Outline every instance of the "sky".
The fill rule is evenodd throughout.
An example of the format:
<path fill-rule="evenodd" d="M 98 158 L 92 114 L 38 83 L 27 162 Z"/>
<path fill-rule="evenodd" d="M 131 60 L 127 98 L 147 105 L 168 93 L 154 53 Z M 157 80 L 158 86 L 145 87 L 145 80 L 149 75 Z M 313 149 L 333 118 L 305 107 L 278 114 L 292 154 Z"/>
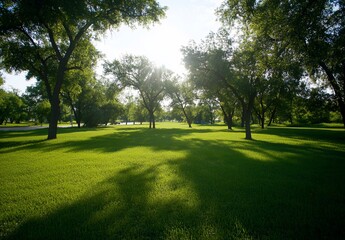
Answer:
<path fill-rule="evenodd" d="M 147 57 L 157 65 L 162 65 L 178 74 L 183 75 L 186 71 L 182 62 L 182 55 L 180 50 L 182 46 L 186 46 L 192 40 L 199 42 L 207 36 L 210 31 L 217 31 L 221 24 L 216 20 L 215 9 L 220 6 L 223 0 L 157 0 L 163 6 L 167 6 L 166 18 L 148 28 L 139 27 L 132 29 L 126 26 L 122 26 L 118 29 L 109 31 L 98 41 L 93 42 L 97 49 L 103 53 L 106 60 L 111 61 L 126 54 L 143 55 Z M 9 90 L 13 88 L 19 90 L 22 94 L 27 86 L 34 85 L 35 81 L 34 79 L 27 81 L 24 73 L 18 74 L 8 74 L 4 73 L 5 83 L 5 89 Z M 97 74 L 102 74 L 101 63 L 97 70 Z"/>

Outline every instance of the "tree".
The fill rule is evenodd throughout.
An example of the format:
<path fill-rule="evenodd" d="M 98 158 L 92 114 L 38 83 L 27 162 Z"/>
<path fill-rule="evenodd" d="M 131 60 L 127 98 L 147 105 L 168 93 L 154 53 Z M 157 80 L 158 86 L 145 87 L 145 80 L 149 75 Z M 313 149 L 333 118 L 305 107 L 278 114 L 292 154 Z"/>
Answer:
<path fill-rule="evenodd" d="M 280 51 L 291 52 L 301 61 L 311 77 L 314 77 L 322 80 L 330 86 L 334 92 L 345 127 L 345 50 L 344 46 L 345 38 L 345 2 L 341 0 L 307 1 L 301 0 L 287 1 L 289 0 L 277 1 L 273 0 L 259 1 L 230 0 L 224 2 L 222 6 L 219 10 L 219 14 L 222 18 L 224 22 L 245 21 L 255 34 L 265 39 L 270 42 L 274 42 L 280 47 Z"/>
<path fill-rule="evenodd" d="M 145 107 L 143 102 L 139 100 L 134 104 L 134 107 L 132 109 L 132 116 L 134 121 L 140 122 L 140 124 L 141 124 L 149 118 L 148 115 L 147 109 Z"/>
<path fill-rule="evenodd" d="M 10 123 L 16 122 L 18 123 L 22 120 L 24 111 L 23 112 L 24 105 L 23 101 L 18 95 L 16 92 L 7 92 L 1 89 L 0 90 L 0 125 L 2 125 L 5 121 L 5 125 L 9 119 Z"/>
<path fill-rule="evenodd" d="M 40 102 L 35 106 L 35 110 L 36 118 L 42 126 L 42 123 L 49 120 L 50 114 L 50 104 L 48 100 L 44 100 Z"/>
<path fill-rule="evenodd" d="M 17 1 L 0 1 L 0 45 L 3 52 L 2 56 L 7 69 L 18 71 L 29 70 L 28 77 L 35 77 L 40 81 L 44 82 L 51 106 L 51 119 L 49 124 L 48 139 L 55 139 L 57 132 L 57 124 L 60 112 L 60 93 L 65 80 L 65 75 L 68 70 L 81 68 L 80 66 L 71 64 L 73 57 L 77 58 L 75 50 L 82 47 L 82 44 L 103 33 L 111 27 L 118 28 L 122 22 L 131 25 L 137 23 L 145 25 L 156 21 L 164 15 L 164 9 L 155 1 L 151 0 L 129 1 L 116 1 L 108 0 L 100 1 L 94 0 L 88 1 L 72 0 L 68 1 L 42 0 L 21 0 Z"/>
<path fill-rule="evenodd" d="M 221 109 L 222 113 L 223 113 L 224 121 L 227 124 L 228 130 L 232 130 L 233 124 L 233 119 L 235 112 L 235 111 L 239 106 L 238 101 L 234 95 L 231 91 L 224 91 L 224 89 L 220 89 L 217 93 L 217 100 Z"/>
<path fill-rule="evenodd" d="M 81 78 L 79 84 L 81 85 L 77 85 L 79 90 L 72 90 L 73 95 L 67 92 L 65 98 L 71 98 L 67 101 L 71 102 L 78 126 L 80 128 L 82 121 L 86 127 L 96 127 L 100 124 L 106 125 L 110 122 L 111 123 L 115 123 L 117 118 L 121 113 L 123 109 L 121 105 L 118 101 L 116 97 L 118 91 L 114 89 L 113 84 L 105 83 L 98 81 L 94 78 L 89 79 L 85 78 Z"/>
<path fill-rule="evenodd" d="M 262 76 L 262 72 L 259 65 L 257 56 L 259 53 L 257 45 L 252 42 L 246 42 L 240 46 L 236 51 L 232 50 L 231 45 L 225 46 L 226 50 L 225 50 L 218 46 L 214 46 L 214 42 L 205 41 L 204 45 L 199 46 L 193 45 L 187 46 L 182 49 L 184 56 L 184 61 L 191 76 L 192 81 L 206 89 L 214 89 L 213 92 L 218 93 L 221 91 L 224 93 L 231 92 L 227 95 L 230 99 L 232 94 L 233 94 L 241 105 L 243 110 L 246 130 L 246 139 L 252 139 L 250 126 L 251 122 L 251 115 L 257 91 L 257 87 Z"/>
<path fill-rule="evenodd" d="M 196 95 L 194 90 L 193 87 L 190 82 L 186 81 L 179 83 L 177 78 L 176 78 L 171 81 L 168 81 L 167 88 L 167 92 L 170 97 L 172 101 L 171 103 L 171 107 L 175 107 L 180 110 L 183 114 L 190 129 L 191 127 L 192 129 L 192 123 L 195 117 L 195 105 L 194 100 L 196 99 Z"/>
<path fill-rule="evenodd" d="M 155 117 L 154 112 L 159 108 L 160 104 L 164 97 L 165 92 L 165 82 L 171 78 L 172 72 L 168 70 L 163 67 L 158 68 L 153 65 L 147 58 L 142 56 L 138 56 L 126 55 L 120 60 L 122 61 L 115 60 L 111 63 L 107 62 L 104 66 L 106 74 L 111 74 L 116 78 L 114 79 L 122 84 L 122 87 L 132 87 L 136 90 L 138 90 L 143 103 L 149 114 L 149 118 L 150 122 L 149 128 L 155 128 Z"/>

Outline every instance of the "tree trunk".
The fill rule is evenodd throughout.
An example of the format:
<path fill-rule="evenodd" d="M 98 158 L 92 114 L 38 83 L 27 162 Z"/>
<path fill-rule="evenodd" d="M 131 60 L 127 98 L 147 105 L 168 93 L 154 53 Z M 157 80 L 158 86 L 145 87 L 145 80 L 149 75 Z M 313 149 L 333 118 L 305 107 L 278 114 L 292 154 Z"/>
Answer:
<path fill-rule="evenodd" d="M 342 116 L 342 120 L 345 128 L 345 79 L 341 79 L 343 80 L 343 90 L 342 92 L 341 88 L 337 82 L 332 71 L 324 62 L 320 62 L 319 64 L 326 73 L 328 80 L 333 89 L 336 96 L 337 101 L 340 109 L 340 112 Z M 344 70 L 344 75 L 345 73 L 345 63 L 343 64 Z"/>
<path fill-rule="evenodd" d="M 241 127 L 244 127 L 245 125 L 245 108 L 243 105 L 241 120 Z"/>
<path fill-rule="evenodd" d="M 221 104 L 220 106 L 224 116 L 224 120 L 227 125 L 228 129 L 228 130 L 232 130 L 232 129 L 233 120 L 232 122 L 233 114 L 231 113 L 228 114 L 225 110 L 225 109 Z"/>
<path fill-rule="evenodd" d="M 154 113 L 152 113 L 152 128 L 155 129 L 156 128 L 155 121 Z"/>
<path fill-rule="evenodd" d="M 270 118 L 269 122 L 267 126 L 271 126 L 271 124 L 275 116 L 276 112 L 276 107 L 274 107 L 274 109 L 270 117 Z"/>
<path fill-rule="evenodd" d="M 74 108 L 73 104 L 71 104 L 72 110 L 74 114 L 76 122 L 77 122 L 78 128 L 80 128 L 81 124 L 81 114 L 79 109 L 78 111 Z"/>
<path fill-rule="evenodd" d="M 149 111 L 149 129 L 153 128 L 153 112 L 151 111 Z"/>
<path fill-rule="evenodd" d="M 265 114 L 263 110 L 261 117 L 260 115 L 261 127 L 263 130 L 265 128 L 265 124 L 264 120 L 265 118 L 264 114 Z"/>
<path fill-rule="evenodd" d="M 192 124 L 190 120 L 188 118 L 187 121 L 189 128 L 192 128 Z"/>
<path fill-rule="evenodd" d="M 64 73 L 66 68 L 67 62 L 66 58 L 64 61 L 60 62 L 57 72 L 57 77 L 51 101 L 50 100 L 51 106 L 51 117 L 49 121 L 48 137 L 47 139 L 49 140 L 58 138 L 57 137 L 57 128 L 58 122 L 60 115 L 60 94 L 62 83 L 64 79 Z"/>
<path fill-rule="evenodd" d="M 60 103 L 58 94 L 54 94 L 52 98 L 51 107 L 51 117 L 49 123 L 48 136 L 48 140 L 55 139 L 56 139 L 57 135 L 57 129 L 58 121 L 60 113 Z"/>
<path fill-rule="evenodd" d="M 248 103 L 246 108 L 245 105 L 243 108 L 245 111 L 244 110 L 245 116 L 244 115 L 245 120 L 245 125 L 246 135 L 245 139 L 250 140 L 252 140 L 251 129 L 250 124 L 251 126 L 251 120 L 252 110 L 254 106 L 254 103 L 256 94 L 252 93 L 249 97 Z"/>
<path fill-rule="evenodd" d="M 245 114 L 244 119 L 245 117 L 245 129 L 246 133 L 245 135 L 245 139 L 250 140 L 252 140 L 251 130 L 250 126 L 251 122 L 251 111 L 248 109 Z"/>
<path fill-rule="evenodd" d="M 189 128 L 192 128 L 192 124 L 191 126 L 192 122 L 190 118 L 189 118 L 187 114 L 183 105 L 181 103 L 181 107 L 184 114 L 186 118 L 186 120 L 188 124 Z"/>
<path fill-rule="evenodd" d="M 228 114 L 227 120 L 226 121 L 228 129 L 228 130 L 232 130 L 233 122 L 233 114 Z"/>

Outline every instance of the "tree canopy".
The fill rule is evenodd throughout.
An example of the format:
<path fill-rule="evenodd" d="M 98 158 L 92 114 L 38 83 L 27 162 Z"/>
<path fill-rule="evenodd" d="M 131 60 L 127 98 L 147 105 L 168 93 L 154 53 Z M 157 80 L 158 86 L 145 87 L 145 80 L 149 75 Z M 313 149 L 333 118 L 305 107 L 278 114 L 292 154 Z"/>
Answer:
<path fill-rule="evenodd" d="M 230 0 L 224 2 L 218 10 L 218 14 L 223 23 L 233 27 L 238 26 L 242 27 L 242 30 L 252 32 L 256 36 L 273 45 L 278 46 L 280 52 L 292 53 L 295 59 L 298 59 L 309 73 L 310 77 L 325 80 L 325 84 L 331 87 L 336 97 L 343 121 L 345 127 L 345 50 L 344 46 L 345 38 L 345 2 L 341 0 L 322 0 L 314 1 L 288 0 L 280 1 L 270 0 L 260 1 Z"/>
<path fill-rule="evenodd" d="M 126 87 L 130 86 L 139 91 L 142 101 L 146 109 L 148 110 L 150 119 L 150 128 L 155 128 L 155 118 L 154 113 L 159 108 L 160 104 L 163 99 L 165 94 L 166 82 L 172 78 L 173 73 L 165 68 L 163 67 L 157 67 L 152 63 L 146 57 L 140 56 L 126 55 L 120 60 L 114 60 L 112 63 L 108 62 L 104 65 L 105 67 L 105 73 L 113 75 L 115 80 L 123 87 Z"/>

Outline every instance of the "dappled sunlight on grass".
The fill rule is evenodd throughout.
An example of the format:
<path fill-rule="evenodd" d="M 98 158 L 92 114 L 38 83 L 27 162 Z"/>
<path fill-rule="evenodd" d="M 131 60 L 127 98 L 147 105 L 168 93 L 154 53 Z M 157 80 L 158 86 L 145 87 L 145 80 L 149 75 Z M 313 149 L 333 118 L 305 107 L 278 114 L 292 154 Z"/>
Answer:
<path fill-rule="evenodd" d="M 345 236 L 344 228 L 345 216 L 344 161 L 345 143 L 342 129 L 337 131 L 278 128 L 253 131 L 254 141 L 244 140 L 243 130 L 227 131 L 224 126 L 196 126 L 190 129 L 183 125 L 158 123 L 158 129 L 149 129 L 145 126 L 119 126 L 97 129 L 61 129 L 57 140 L 45 141 L 44 130 L 0 133 L 0 200 L 0 237 L 12 239 L 217 239 L 254 239 L 258 238 L 283 239 Z"/>

